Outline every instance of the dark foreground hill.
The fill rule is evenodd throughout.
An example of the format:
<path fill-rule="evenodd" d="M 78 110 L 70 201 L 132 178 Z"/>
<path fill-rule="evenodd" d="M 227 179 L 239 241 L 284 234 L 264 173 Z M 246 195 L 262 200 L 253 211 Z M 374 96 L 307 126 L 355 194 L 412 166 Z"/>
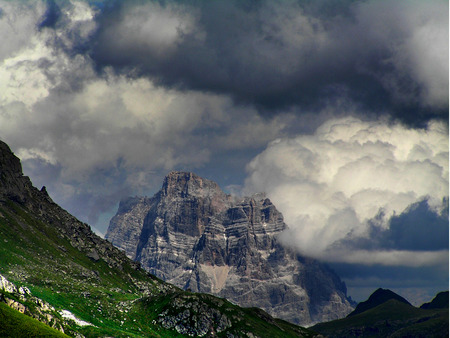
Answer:
<path fill-rule="evenodd" d="M 163 337 L 187 335 L 196 336 L 243 337 L 248 336 L 275 337 L 314 336 L 310 331 L 270 316 L 265 312 L 255 308 L 243 309 L 223 299 L 208 295 L 187 292 L 162 281 L 140 268 L 138 264 L 126 257 L 124 253 L 93 233 L 88 225 L 79 221 L 53 202 L 44 188 L 40 190 L 33 187 L 28 177 L 23 176 L 19 159 L 13 155 L 8 146 L 0 140 L 0 304 L 4 318 L 0 322 L 0 330 L 9 330 L 7 326 L 16 321 L 28 320 L 16 312 L 4 311 L 4 304 L 31 317 L 35 318 L 70 336 L 103 337 Z M 23 336 L 32 336 L 32 330 L 42 330 L 32 321 L 29 332 L 19 334 Z"/>
<path fill-rule="evenodd" d="M 367 301 L 362 302 L 358 304 L 354 311 L 350 313 L 347 317 L 350 317 L 371 309 L 379 305 L 384 303 L 389 300 L 394 299 L 398 301 L 406 304 L 411 305 L 407 300 L 395 293 L 390 290 L 386 289 L 379 288 L 372 294 L 370 296 Z"/>
<path fill-rule="evenodd" d="M 431 309 L 416 308 L 410 304 L 405 299 L 389 290 L 378 289 L 367 301 L 362 303 L 364 310 L 357 313 L 351 314 L 346 318 L 325 323 L 321 323 L 311 327 L 311 329 L 328 337 L 422 337 L 426 338 L 431 337 L 448 337 L 449 331 L 449 319 L 448 302 L 447 308 Z M 384 299 L 382 303 L 377 304 L 380 299 Z"/>
<path fill-rule="evenodd" d="M 444 291 L 446 292 L 441 292 L 437 294 L 435 298 L 430 302 L 422 304 L 420 308 L 425 309 L 442 309 L 449 308 L 449 291 Z"/>

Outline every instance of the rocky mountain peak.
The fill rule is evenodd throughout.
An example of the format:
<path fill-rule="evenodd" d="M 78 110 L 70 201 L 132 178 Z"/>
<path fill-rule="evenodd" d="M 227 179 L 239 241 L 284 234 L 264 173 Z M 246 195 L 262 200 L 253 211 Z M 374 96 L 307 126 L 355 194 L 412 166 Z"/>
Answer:
<path fill-rule="evenodd" d="M 22 167 L 19 158 L 17 158 L 6 143 L 0 141 L 0 164 L 1 182 L 6 181 L 4 180 L 22 176 Z"/>
<path fill-rule="evenodd" d="M 241 337 L 246 336 L 261 336 L 269 330 L 271 336 L 296 336 L 311 335 L 307 330 L 272 318 L 265 312 L 255 309 L 241 309 L 225 300 L 206 295 L 189 293 L 159 280 L 142 270 L 137 263 L 130 260 L 109 242 L 95 235 L 87 224 L 81 222 L 50 200 L 45 187 L 39 190 L 35 188 L 27 177 L 23 176 L 20 161 L 4 143 L 0 142 L 0 301 L 1 308 L 0 336 L 26 337 L 31 336 L 57 336 L 43 326 L 36 326 L 26 314 L 65 332 L 69 336 L 81 337 L 87 336 L 172 336 L 176 335 Z M 121 203 L 121 212 L 136 211 L 136 204 L 143 208 L 142 216 L 146 207 L 153 208 L 155 199 L 134 198 Z M 198 199 L 192 198 L 183 210 L 188 212 L 191 205 L 194 209 L 193 218 L 209 208 L 208 202 L 197 206 Z M 160 199 L 164 194 L 158 193 L 158 200 L 163 201 L 160 212 L 170 203 L 170 207 L 178 205 L 177 199 Z M 10 309 L 5 312 L 5 305 L 24 313 L 22 317 Z M 167 222 L 178 223 L 168 215 Z M 32 295 L 38 289 L 39 294 Z"/>
<path fill-rule="evenodd" d="M 164 180 L 161 190 L 152 197 L 131 198 L 123 202 L 111 222 L 105 237 L 118 247 L 124 250 L 128 256 L 140 262 L 145 269 L 163 279 L 180 287 L 197 292 L 212 293 L 245 307 L 259 307 L 273 315 L 295 323 L 305 325 L 321 321 L 340 318 L 346 315 L 353 309 L 346 295 L 346 288 L 337 275 L 324 265 L 312 259 L 307 259 L 282 246 L 277 236 L 287 228 L 282 215 L 263 193 L 247 197 L 239 198 L 225 194 L 216 183 L 188 172 L 170 172 Z"/>
<path fill-rule="evenodd" d="M 29 178 L 23 175 L 20 159 L 16 157 L 7 144 L 1 141 L 0 142 L 0 199 L 7 197 L 17 201 L 24 202 L 29 194 L 35 194 L 39 191 L 33 187 Z"/>
<path fill-rule="evenodd" d="M 221 195 L 224 197 L 225 194 L 216 183 L 210 180 L 200 177 L 193 173 L 189 172 L 171 171 L 165 178 L 163 183 L 162 190 L 165 196 L 174 197 L 179 197 L 184 198 L 188 196 L 205 197 L 210 197 L 214 195 Z"/>

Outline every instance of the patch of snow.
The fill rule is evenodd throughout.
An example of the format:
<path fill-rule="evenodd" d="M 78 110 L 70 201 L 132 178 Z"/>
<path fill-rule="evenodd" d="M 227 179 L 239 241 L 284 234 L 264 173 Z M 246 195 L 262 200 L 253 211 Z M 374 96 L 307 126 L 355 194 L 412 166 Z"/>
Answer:
<path fill-rule="evenodd" d="M 77 318 L 76 316 L 69 311 L 67 310 L 60 310 L 59 312 L 64 319 L 73 320 L 77 325 L 82 326 L 94 326 L 94 325 L 90 323 Z"/>

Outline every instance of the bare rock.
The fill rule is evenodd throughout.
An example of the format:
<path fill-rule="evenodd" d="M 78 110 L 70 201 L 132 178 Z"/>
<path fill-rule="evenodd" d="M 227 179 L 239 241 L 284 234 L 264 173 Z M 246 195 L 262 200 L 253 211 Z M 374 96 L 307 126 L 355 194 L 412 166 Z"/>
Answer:
<path fill-rule="evenodd" d="M 318 322 L 342 318 L 354 309 L 347 298 L 345 285 L 333 271 L 316 260 L 301 256 L 281 245 L 277 238 L 280 233 L 287 228 L 282 215 L 264 194 L 238 199 L 224 193 L 215 182 L 200 177 L 192 173 L 180 172 L 171 172 L 165 179 L 161 190 L 152 197 L 133 198 L 123 201 L 112 221 L 106 237 L 116 246 L 126 251 L 127 255 L 139 261 L 145 269 L 159 277 L 182 288 L 198 292 L 206 292 L 226 298 L 243 307 L 260 307 L 271 315 L 301 325 L 308 325 Z M 175 318 L 172 323 L 181 321 Z"/>

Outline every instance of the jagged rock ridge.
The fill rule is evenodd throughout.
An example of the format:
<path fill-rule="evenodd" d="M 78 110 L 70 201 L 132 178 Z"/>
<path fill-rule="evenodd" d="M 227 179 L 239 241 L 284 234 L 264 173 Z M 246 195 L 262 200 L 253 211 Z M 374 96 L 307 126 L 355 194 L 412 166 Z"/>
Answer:
<path fill-rule="evenodd" d="M 180 287 L 194 291 L 212 293 L 246 307 L 260 307 L 272 315 L 298 324 L 305 325 L 344 317 L 353 309 L 347 297 L 345 284 L 326 266 L 312 259 L 301 256 L 281 245 L 277 237 L 286 227 L 282 215 L 263 193 L 239 199 L 224 193 L 215 182 L 200 177 L 192 173 L 180 172 L 171 172 L 165 179 L 161 190 L 152 197 L 134 197 L 121 202 L 117 213 L 111 221 L 106 236 L 113 244 L 124 250 L 128 256 L 140 262 L 144 268 L 161 278 Z"/>

